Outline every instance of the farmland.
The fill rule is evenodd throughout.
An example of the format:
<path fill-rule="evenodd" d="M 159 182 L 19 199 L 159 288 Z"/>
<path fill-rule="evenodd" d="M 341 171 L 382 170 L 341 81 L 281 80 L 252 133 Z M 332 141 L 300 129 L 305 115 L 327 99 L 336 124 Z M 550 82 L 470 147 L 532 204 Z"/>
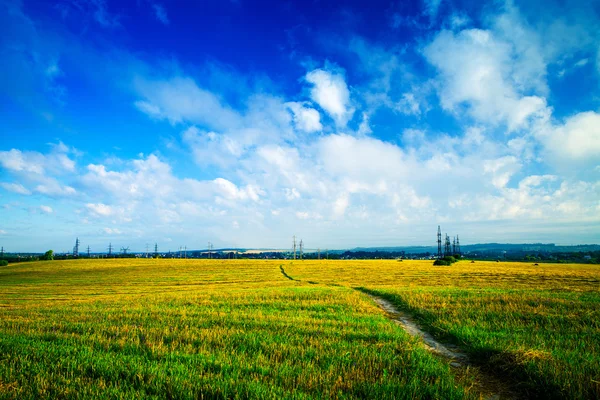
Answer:
<path fill-rule="evenodd" d="M 476 384 L 482 372 L 510 382 L 514 389 L 524 397 L 593 398 L 600 397 L 600 268 L 590 265 L 460 262 L 450 267 L 433 267 L 430 261 L 312 261 L 115 259 L 38 262 L 0 267 L 0 398 L 80 397 L 199 398 L 476 398 L 487 394 Z M 386 317 L 366 293 L 382 297 L 415 316 L 420 324 L 439 339 L 459 346 L 473 361 L 473 367 L 457 370 L 449 361 L 433 354 Z"/>

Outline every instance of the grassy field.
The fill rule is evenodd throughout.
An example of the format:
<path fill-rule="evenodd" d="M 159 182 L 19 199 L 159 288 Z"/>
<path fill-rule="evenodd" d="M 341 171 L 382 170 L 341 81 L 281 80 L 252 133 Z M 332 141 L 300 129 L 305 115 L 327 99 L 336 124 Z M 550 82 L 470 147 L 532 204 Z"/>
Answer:
<path fill-rule="evenodd" d="M 0 398 L 281 398 L 478 398 L 473 382 L 477 375 L 457 371 L 445 360 L 433 355 L 390 320 L 358 287 L 386 298 L 417 316 L 422 325 L 440 338 L 459 344 L 482 367 L 518 383 L 519 392 L 531 397 L 600 398 L 600 267 L 588 265 L 561 265 L 508 263 L 460 262 L 450 267 L 433 267 L 429 261 L 366 261 L 136 260 L 63 261 L 30 263 L 0 267 Z"/>

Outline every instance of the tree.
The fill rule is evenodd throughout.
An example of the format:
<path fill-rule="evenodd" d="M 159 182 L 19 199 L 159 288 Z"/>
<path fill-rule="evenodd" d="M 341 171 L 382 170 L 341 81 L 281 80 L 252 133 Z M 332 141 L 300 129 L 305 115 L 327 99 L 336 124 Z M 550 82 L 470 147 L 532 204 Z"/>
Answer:
<path fill-rule="evenodd" d="M 49 250 L 39 259 L 44 260 L 53 260 L 54 258 L 54 254 L 53 250 Z"/>

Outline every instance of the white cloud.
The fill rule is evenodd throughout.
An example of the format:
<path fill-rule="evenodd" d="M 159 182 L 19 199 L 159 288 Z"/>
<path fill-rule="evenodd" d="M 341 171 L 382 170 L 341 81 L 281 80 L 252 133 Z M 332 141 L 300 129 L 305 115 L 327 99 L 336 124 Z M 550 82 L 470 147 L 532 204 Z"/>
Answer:
<path fill-rule="evenodd" d="M 35 191 L 41 194 L 53 197 L 56 196 L 72 196 L 78 193 L 72 186 L 62 185 L 57 181 L 53 179 L 48 179 L 45 183 L 37 185 L 35 188 Z"/>
<path fill-rule="evenodd" d="M 428 61 L 440 70 L 441 76 L 439 88 L 442 108 L 456 112 L 461 104 L 467 104 L 472 115 L 480 121 L 493 124 L 506 123 L 510 131 L 527 126 L 528 119 L 537 115 L 543 115 L 548 112 L 545 99 L 534 95 L 522 95 L 526 91 L 539 88 L 539 83 L 538 75 L 545 75 L 545 65 L 538 66 L 541 70 L 529 66 L 526 61 L 519 62 L 522 55 L 516 52 L 511 43 L 496 36 L 492 31 L 476 29 L 468 29 L 455 34 L 449 31 L 441 31 L 424 50 L 424 54 Z M 527 65 L 524 71 L 517 69 L 520 64 Z"/>
<path fill-rule="evenodd" d="M 343 216 L 344 216 L 349 204 L 349 198 L 348 194 L 343 194 L 336 199 L 333 205 L 333 215 L 335 218 L 339 218 Z"/>
<path fill-rule="evenodd" d="M 122 233 L 121 230 L 120 230 L 116 228 L 110 228 L 106 227 L 101 230 L 106 234 L 111 235 L 119 235 Z"/>
<path fill-rule="evenodd" d="M 26 188 L 21 184 L 15 183 L 0 183 L 0 187 L 1 186 L 6 190 L 16 193 L 24 195 L 30 195 L 31 191 Z"/>
<path fill-rule="evenodd" d="M 193 79 L 186 77 L 177 77 L 166 80 L 153 80 L 137 79 L 135 84 L 138 94 L 144 98 L 133 103 L 139 110 L 156 119 L 167 119 L 170 123 L 175 124 L 186 121 L 207 126 L 212 129 L 231 129 L 241 126 L 241 116 L 224 103 L 214 94 L 199 87 Z"/>
<path fill-rule="evenodd" d="M 53 210 L 50 206 L 42 205 L 38 208 L 44 213 L 49 214 L 53 212 Z"/>
<path fill-rule="evenodd" d="M 312 108 L 308 107 L 301 103 L 295 102 L 289 102 L 284 104 L 292 110 L 293 114 L 293 119 L 296 129 L 309 133 L 320 131 L 324 128 L 323 127 L 320 121 L 320 115 L 318 111 Z"/>
<path fill-rule="evenodd" d="M 0 235 L 5 235 L 8 233 L 4 230 L 0 229 Z"/>
<path fill-rule="evenodd" d="M 98 204 L 91 203 L 87 203 L 86 207 L 89 211 L 98 216 L 105 216 L 103 217 L 109 216 L 113 214 L 113 211 L 111 207 L 102 203 L 96 203 Z"/>
<path fill-rule="evenodd" d="M 567 159 L 573 161 L 590 161 L 600 163 L 600 114 L 592 111 L 579 113 L 566 119 L 564 124 L 552 128 L 546 127 L 539 133 L 540 137 L 552 154 L 560 159 Z"/>
<path fill-rule="evenodd" d="M 350 103 L 350 92 L 342 75 L 338 73 L 334 73 L 323 69 L 315 69 L 307 74 L 305 78 L 307 82 L 312 84 L 313 86 L 310 92 L 312 100 L 316 103 L 332 117 L 338 126 L 345 126 L 355 112 Z"/>
<path fill-rule="evenodd" d="M 0 151 L 0 165 L 6 169 L 18 172 L 30 172 L 36 174 L 44 174 L 44 158 L 41 154 L 33 152 L 23 153 L 20 150 L 12 149 L 9 151 Z"/>

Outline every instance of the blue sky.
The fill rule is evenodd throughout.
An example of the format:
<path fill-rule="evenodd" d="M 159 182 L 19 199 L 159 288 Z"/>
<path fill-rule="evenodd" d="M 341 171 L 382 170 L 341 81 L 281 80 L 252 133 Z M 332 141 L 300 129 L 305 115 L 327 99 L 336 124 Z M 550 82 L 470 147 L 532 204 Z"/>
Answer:
<path fill-rule="evenodd" d="M 434 0 L 410 3 L 389 1 L 315 2 L 101 0 L 35 1 L 0 1 L 0 244 L 8 251 L 70 251 L 77 236 L 94 251 L 103 251 L 110 244 L 141 250 L 157 242 L 160 249 L 219 247 L 290 247 L 293 234 L 303 239 L 307 248 L 433 244 L 438 223 L 451 235 L 459 234 L 463 243 L 494 242 L 552 242 L 564 244 L 600 243 L 600 2 L 477 2 Z"/>

